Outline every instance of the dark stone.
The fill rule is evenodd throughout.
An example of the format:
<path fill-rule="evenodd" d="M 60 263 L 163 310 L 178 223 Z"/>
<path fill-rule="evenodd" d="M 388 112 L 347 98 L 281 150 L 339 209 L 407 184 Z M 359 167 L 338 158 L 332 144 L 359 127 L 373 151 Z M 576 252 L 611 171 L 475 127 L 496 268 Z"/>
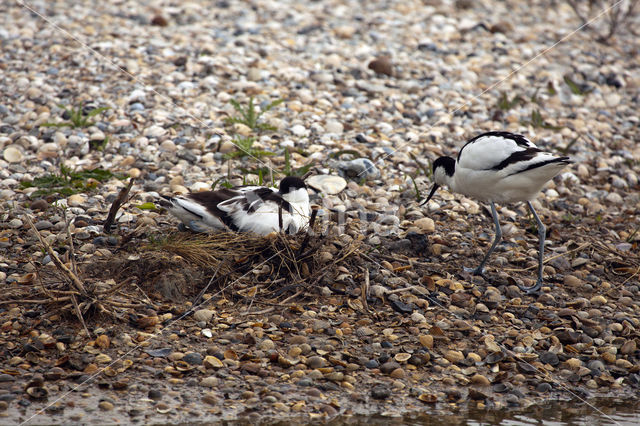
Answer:
<path fill-rule="evenodd" d="M 390 302 L 391 306 L 396 312 L 404 314 L 409 314 L 413 312 L 415 306 L 412 304 L 406 304 L 398 300 L 391 300 Z"/>
<path fill-rule="evenodd" d="M 469 399 L 478 401 L 483 400 L 487 400 L 488 396 L 474 388 L 470 388 L 468 394 Z"/>
<path fill-rule="evenodd" d="M 542 393 L 546 393 L 552 391 L 553 388 L 552 388 L 551 384 L 544 382 L 539 384 L 538 384 L 536 388 L 536 391 Z"/>
<path fill-rule="evenodd" d="M 192 353 L 188 353 L 183 357 L 183 361 L 184 361 L 191 365 L 201 365 L 203 361 L 203 359 L 202 355 L 196 352 L 190 352 Z"/>
<path fill-rule="evenodd" d="M 155 401 L 158 401 L 162 399 L 163 395 L 164 394 L 160 391 L 156 389 L 151 389 L 150 391 L 149 389 L 148 395 L 149 399 L 151 399 Z"/>
<path fill-rule="evenodd" d="M 389 388 L 385 386 L 381 385 L 377 385 L 372 389 L 371 393 L 371 397 L 375 399 L 382 400 L 389 398 L 391 394 L 391 392 Z"/>
<path fill-rule="evenodd" d="M 505 359 L 505 357 L 504 353 L 500 352 L 495 352 L 497 353 L 492 353 L 488 355 L 485 359 L 486 364 L 494 364 L 499 362 Z"/>
<path fill-rule="evenodd" d="M 557 365 L 559 363 L 559 359 L 557 355 L 557 354 L 550 352 L 543 352 L 543 353 L 539 355 L 539 357 L 540 361 L 546 364 L 553 366 Z"/>
<path fill-rule="evenodd" d="M 380 366 L 380 371 L 385 374 L 389 374 L 398 368 L 402 368 L 400 364 L 394 361 L 390 361 L 386 362 Z"/>
<path fill-rule="evenodd" d="M 372 369 L 377 368 L 381 365 L 379 363 L 377 360 L 373 359 L 371 360 L 369 360 L 364 364 L 366 368 Z"/>

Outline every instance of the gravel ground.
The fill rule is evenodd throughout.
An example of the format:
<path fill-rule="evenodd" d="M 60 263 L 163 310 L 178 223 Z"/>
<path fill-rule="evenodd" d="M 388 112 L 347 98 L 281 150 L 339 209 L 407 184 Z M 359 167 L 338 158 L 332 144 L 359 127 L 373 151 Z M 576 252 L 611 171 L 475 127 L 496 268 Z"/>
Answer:
<path fill-rule="evenodd" d="M 604 396 L 636 396 L 640 385 L 639 185 L 640 159 L 638 102 L 640 94 L 639 39 L 628 31 L 639 23 L 627 22 L 606 44 L 597 42 L 593 31 L 572 32 L 582 23 L 564 1 L 367 1 L 139 2 L 122 0 L 110 2 L 68 1 L 3 2 L 0 6 L 0 350 L 0 420 L 32 423 L 209 421 L 219 419 L 326 419 L 341 415 L 438 411 L 518 409 L 554 399 L 586 400 Z M 237 243 L 223 273 L 159 241 L 192 238 L 175 232 L 176 220 L 148 206 L 159 195 L 204 190 L 223 180 L 240 185 L 257 167 L 267 167 L 277 182 L 288 167 L 309 167 L 316 189 L 311 200 L 321 207 L 312 254 L 292 271 L 266 257 L 265 247 L 299 249 L 303 236 L 260 240 L 261 256 L 240 259 L 247 242 Z M 464 141 L 488 129 L 522 133 L 546 150 L 569 155 L 576 162 L 546 187 L 533 204 L 548 228 L 544 289 L 539 296 L 524 296 L 515 285 L 535 283 L 537 235 L 524 205 L 499 206 L 504 239 L 489 263 L 487 278 L 469 276 L 461 266 L 476 266 L 494 236 L 489 211 L 477 202 L 443 190 L 422 209 L 417 200 L 430 184 L 429 165 L 437 156 L 455 154 Z M 270 130 L 224 120 L 239 115 L 231 101 L 246 107 L 252 97 Z M 127 177 L 136 178 L 111 234 L 103 233 L 102 224 Z M 235 155 L 234 140 L 255 137 L 251 157 Z M 68 193 L 46 191 L 56 175 Z M 64 273 L 53 263 L 57 255 L 75 274 Z M 606 33 L 605 16 L 591 27 Z M 356 177 L 364 164 L 370 164 L 368 173 Z"/>

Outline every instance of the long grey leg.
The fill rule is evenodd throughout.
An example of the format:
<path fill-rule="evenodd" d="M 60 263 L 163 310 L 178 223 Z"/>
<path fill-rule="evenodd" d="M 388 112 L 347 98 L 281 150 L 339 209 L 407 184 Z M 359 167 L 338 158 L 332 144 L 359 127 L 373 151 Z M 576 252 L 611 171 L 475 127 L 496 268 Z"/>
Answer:
<path fill-rule="evenodd" d="M 532 287 L 523 287 L 519 286 L 521 290 L 522 290 L 528 293 L 533 293 L 539 291 L 542 286 L 543 281 L 542 277 L 543 273 L 543 259 L 545 242 L 546 234 L 546 229 L 544 225 L 537 214 L 533 206 L 530 201 L 527 201 L 527 204 L 535 219 L 537 223 L 538 232 L 539 238 L 539 253 L 538 272 L 538 276 L 536 284 Z"/>
<path fill-rule="evenodd" d="M 490 256 L 500 241 L 502 237 L 502 233 L 496 209 L 494 202 L 490 203 L 493 218 L 495 227 L 495 238 L 490 248 L 483 259 L 480 264 L 473 272 L 476 275 L 483 275 L 484 271 L 484 266 Z"/>

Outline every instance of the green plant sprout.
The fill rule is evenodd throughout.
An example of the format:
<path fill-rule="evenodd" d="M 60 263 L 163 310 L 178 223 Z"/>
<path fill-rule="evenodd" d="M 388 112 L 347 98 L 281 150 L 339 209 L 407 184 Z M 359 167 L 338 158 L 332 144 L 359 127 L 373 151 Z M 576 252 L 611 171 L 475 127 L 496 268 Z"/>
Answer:
<path fill-rule="evenodd" d="M 259 122 L 262 116 L 267 112 L 285 101 L 282 99 L 278 99 L 271 102 L 262 110 L 258 111 L 254 103 L 254 98 L 250 97 L 249 102 L 246 108 L 241 105 L 237 100 L 231 98 L 230 103 L 240 115 L 239 117 L 229 117 L 225 119 L 225 124 L 230 125 L 238 123 L 246 125 L 254 131 L 273 131 L 278 130 L 274 126 L 264 123 Z"/>
<path fill-rule="evenodd" d="M 82 106 L 68 108 L 59 103 L 59 107 L 64 109 L 69 117 L 69 121 L 60 123 L 46 122 L 41 125 L 45 127 L 53 127 L 60 128 L 64 127 L 79 128 L 85 128 L 94 125 L 96 122 L 90 119 L 109 109 L 109 107 L 101 107 L 93 109 L 84 114 Z"/>
<path fill-rule="evenodd" d="M 513 108 L 519 104 L 524 104 L 524 99 L 519 95 L 515 95 L 510 101 L 506 93 L 507 92 L 502 92 L 497 104 L 498 108 L 503 111 L 507 111 Z"/>
<path fill-rule="evenodd" d="M 289 148 L 287 147 L 284 152 L 285 164 L 283 174 L 286 176 L 292 176 L 301 177 L 305 175 L 309 170 L 313 164 L 311 162 L 307 164 L 297 168 L 291 168 L 291 161 Z"/>
<path fill-rule="evenodd" d="M 531 112 L 531 116 L 530 120 L 522 120 L 520 124 L 526 125 L 530 125 L 535 128 L 541 128 L 553 130 L 559 130 L 563 128 L 562 126 L 554 126 L 547 123 L 543 118 L 539 110 L 534 108 Z"/>
<path fill-rule="evenodd" d="M 19 186 L 23 189 L 28 188 L 39 188 L 34 193 L 35 196 L 45 196 L 55 194 L 65 197 L 77 193 L 90 191 L 95 189 L 99 183 L 107 181 L 114 177 L 121 180 L 126 179 L 127 175 L 112 173 L 111 171 L 100 168 L 75 172 L 61 164 L 59 173 L 49 174 L 36 178 L 31 181 L 21 181 Z"/>
<path fill-rule="evenodd" d="M 572 93 L 578 95 L 583 96 L 593 91 L 594 89 L 589 87 L 585 85 L 581 85 L 575 82 L 568 76 L 564 76 L 564 81 L 569 87 Z"/>
<path fill-rule="evenodd" d="M 275 153 L 270 151 L 261 150 L 253 148 L 256 138 L 251 136 L 248 137 L 236 135 L 233 140 L 233 144 L 236 146 L 237 150 L 229 153 L 225 154 L 226 159 L 238 158 L 242 158 L 248 156 L 256 158 L 275 155 Z"/>

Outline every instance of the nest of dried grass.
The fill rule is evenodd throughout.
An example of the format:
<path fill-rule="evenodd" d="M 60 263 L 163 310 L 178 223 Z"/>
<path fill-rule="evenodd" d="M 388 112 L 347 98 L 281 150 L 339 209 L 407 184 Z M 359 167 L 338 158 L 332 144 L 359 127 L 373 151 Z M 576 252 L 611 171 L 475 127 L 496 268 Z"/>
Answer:
<path fill-rule="evenodd" d="M 99 314 L 100 318 L 108 317 L 119 320 L 128 320 L 150 310 L 157 312 L 173 309 L 176 305 L 189 306 L 182 302 L 191 302 L 194 306 L 204 299 L 212 298 L 276 306 L 299 297 L 310 297 L 318 294 L 313 290 L 321 283 L 355 267 L 362 240 L 334 232 L 288 234 L 276 233 L 266 236 L 244 233 L 223 232 L 211 234 L 197 234 L 189 232 L 175 232 L 159 235 L 140 229 L 122 237 L 122 243 L 114 255 L 102 258 L 93 256 L 90 261 L 76 265 L 72 237 L 68 234 L 68 251 L 62 259 L 58 258 L 53 250 L 33 227 L 42 245 L 55 262 L 53 266 L 38 266 L 28 282 L 21 283 L 2 304 L 28 304 L 45 308 L 45 316 L 59 315 L 78 318 L 86 329 L 85 321 Z"/>
<path fill-rule="evenodd" d="M 228 297 L 236 300 L 250 298 L 253 303 L 258 298 L 274 300 L 285 296 L 289 299 L 311 290 L 327 276 L 336 273 L 337 265 L 345 264 L 358 253 L 361 243 L 358 239 L 340 239 L 327 235 L 301 233 L 293 236 L 276 233 L 266 236 L 225 232 L 211 234 L 173 233 L 162 238 L 154 240 L 143 248 L 142 258 L 148 261 L 154 258 L 164 258 L 173 261 L 182 261 L 204 273 L 207 285 L 199 286 L 199 295 L 192 301 L 197 304 L 204 293 L 216 294 L 223 293 Z"/>

